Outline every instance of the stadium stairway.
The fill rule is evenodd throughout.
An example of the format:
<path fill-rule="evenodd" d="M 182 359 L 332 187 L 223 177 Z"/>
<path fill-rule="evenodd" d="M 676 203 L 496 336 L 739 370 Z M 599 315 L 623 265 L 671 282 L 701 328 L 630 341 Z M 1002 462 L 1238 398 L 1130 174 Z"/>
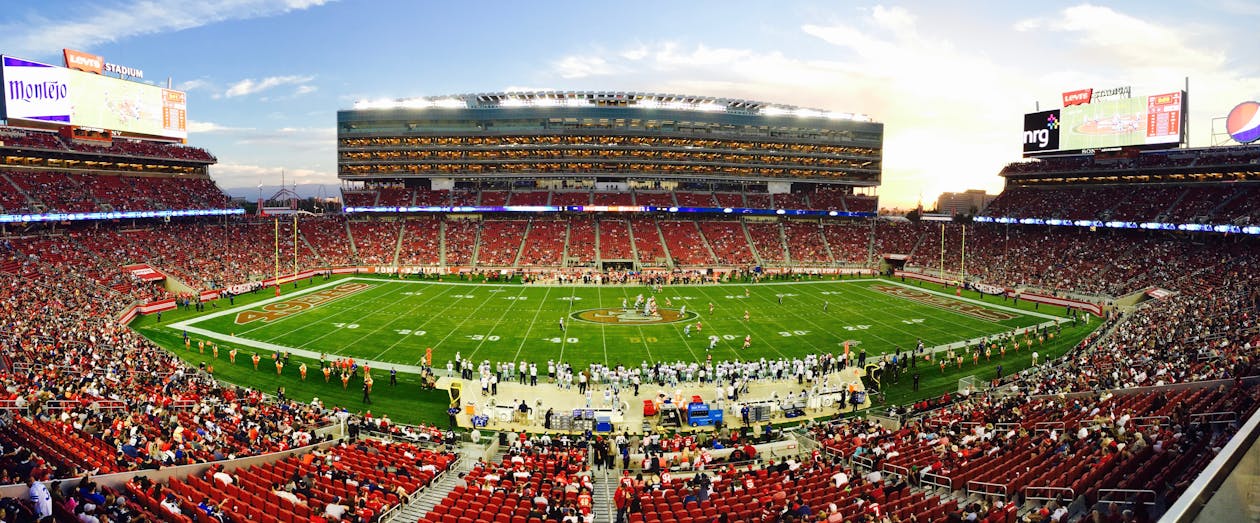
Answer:
<path fill-rule="evenodd" d="M 390 516 L 387 523 L 414 523 L 431 511 L 459 485 L 462 481 L 461 475 L 471 470 L 476 461 L 475 452 L 480 452 L 480 447 L 476 450 L 461 449 L 460 454 L 464 456 L 446 473 L 439 479 L 424 487 L 420 495 L 410 500 Z"/>
<path fill-rule="evenodd" d="M 441 267 L 447 267 L 446 256 L 446 221 L 442 220 L 439 225 L 439 263 Z"/>
<path fill-rule="evenodd" d="M 348 219 L 344 221 L 343 226 L 346 236 L 349 240 L 350 254 L 357 258 L 358 256 L 358 251 L 350 227 Z"/>
<path fill-rule="evenodd" d="M 824 230 L 823 222 L 820 220 L 818 223 L 818 234 L 820 234 L 822 238 L 822 242 L 826 252 L 828 261 L 833 263 L 837 260 L 833 252 Z"/>
<path fill-rule="evenodd" d="M 741 219 L 739 223 L 744 235 L 746 241 L 751 251 L 758 266 L 764 267 L 765 265 L 760 252 L 759 252 L 745 221 Z"/>
<path fill-rule="evenodd" d="M 8 187 L 0 187 L 0 190 L 4 190 L 11 187 L 16 192 L 25 198 L 28 207 L 40 203 L 35 199 L 21 187 L 16 183 L 6 174 L 0 173 L 0 180 L 8 184 Z"/>
<path fill-rule="evenodd" d="M 626 224 L 631 251 L 631 258 L 636 263 L 636 267 L 642 267 L 644 264 L 639 258 L 633 227 L 628 220 Z"/>
<path fill-rule="evenodd" d="M 522 241 L 518 247 L 517 252 L 512 262 L 512 267 L 519 267 L 527 244 L 530 232 L 535 218 L 530 218 L 527 222 L 526 227 L 522 234 Z"/>
<path fill-rule="evenodd" d="M 595 523 L 613 523 L 615 515 L 615 508 L 613 498 L 613 492 L 617 477 L 614 470 L 605 468 L 592 475 L 592 510 Z M 610 479 L 610 472 L 614 473 Z"/>
<path fill-rule="evenodd" d="M 398 236 L 394 253 L 393 253 L 391 265 L 397 267 L 400 259 L 400 256 L 406 229 L 404 221 L 400 221 L 399 224 Z"/>
<path fill-rule="evenodd" d="M 672 269 L 674 266 L 673 257 L 669 250 L 668 243 L 658 223 L 654 217 L 652 220 L 654 232 L 658 237 L 666 258 L 668 267 Z"/>
<path fill-rule="evenodd" d="M 777 228 L 780 247 L 782 249 L 784 256 L 784 263 L 791 264 L 792 262 L 790 249 L 789 249 L 784 225 L 780 223 Z"/>
<path fill-rule="evenodd" d="M 710 257 L 709 259 L 716 263 L 719 261 L 714 250 L 708 240 L 704 235 L 698 222 L 694 220 L 690 221 L 696 229 L 696 236 L 704 246 Z M 746 228 L 745 233 L 747 234 Z"/>
<path fill-rule="evenodd" d="M 602 255 L 600 243 L 600 231 L 599 220 L 595 220 L 594 227 L 593 226 L 594 231 L 595 251 L 594 250 L 596 267 L 602 267 Z"/>
<path fill-rule="evenodd" d="M 316 259 L 320 260 L 324 266 L 333 265 L 324 256 L 322 252 L 314 248 L 313 244 L 308 239 L 305 234 L 299 233 L 299 238 L 301 239 L 302 243 L 309 251 L 315 255 Z"/>

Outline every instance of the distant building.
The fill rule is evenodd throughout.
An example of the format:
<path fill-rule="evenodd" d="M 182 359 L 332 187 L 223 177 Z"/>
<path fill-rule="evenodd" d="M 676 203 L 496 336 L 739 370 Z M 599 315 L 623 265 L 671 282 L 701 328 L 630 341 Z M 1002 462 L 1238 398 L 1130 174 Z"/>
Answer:
<path fill-rule="evenodd" d="M 938 199 L 936 209 L 938 213 L 949 215 L 966 214 L 971 213 L 973 208 L 978 212 L 984 209 L 998 195 L 991 195 L 982 190 L 973 189 L 960 193 L 950 192 L 942 193 Z"/>

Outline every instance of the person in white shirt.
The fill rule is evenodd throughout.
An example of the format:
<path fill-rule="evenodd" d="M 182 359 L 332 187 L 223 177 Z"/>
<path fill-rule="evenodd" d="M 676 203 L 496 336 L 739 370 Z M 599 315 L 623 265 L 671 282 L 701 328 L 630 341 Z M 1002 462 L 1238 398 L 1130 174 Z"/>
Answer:
<path fill-rule="evenodd" d="M 333 501 L 325 506 L 324 515 L 325 516 L 334 520 L 340 521 L 348 509 L 346 505 L 341 504 L 341 498 L 339 496 L 334 497 Z"/>
<path fill-rule="evenodd" d="M 183 513 L 174 494 L 168 493 L 160 505 L 164 509 L 172 514 L 178 515 Z"/>
<path fill-rule="evenodd" d="M 47 487 L 44 483 L 34 481 L 33 477 L 28 477 L 26 482 L 29 490 L 29 497 L 35 510 L 37 520 L 42 520 L 52 517 L 52 501 L 50 493 Z"/>
<path fill-rule="evenodd" d="M 841 488 L 849 482 L 849 478 L 847 474 L 842 470 L 831 476 L 836 487 L 837 488 Z"/>

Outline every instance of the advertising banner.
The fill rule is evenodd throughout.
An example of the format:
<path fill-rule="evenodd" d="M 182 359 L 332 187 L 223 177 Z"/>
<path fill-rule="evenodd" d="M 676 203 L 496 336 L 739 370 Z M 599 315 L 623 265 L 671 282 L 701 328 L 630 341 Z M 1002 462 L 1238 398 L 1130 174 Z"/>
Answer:
<path fill-rule="evenodd" d="M 185 93 L 151 85 L 4 56 L 0 76 L 3 81 L 4 117 L 11 120 L 26 120 L 53 122 L 139 134 L 187 139 L 187 110 Z M 86 57 L 79 62 L 90 61 Z"/>

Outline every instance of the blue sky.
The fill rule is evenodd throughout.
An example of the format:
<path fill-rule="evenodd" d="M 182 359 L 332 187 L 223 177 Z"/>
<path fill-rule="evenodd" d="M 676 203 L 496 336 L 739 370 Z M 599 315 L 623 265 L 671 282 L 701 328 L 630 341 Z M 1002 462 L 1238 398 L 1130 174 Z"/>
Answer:
<path fill-rule="evenodd" d="M 281 169 L 298 183 L 335 183 L 335 113 L 357 100 L 522 89 L 636 90 L 737 97 L 867 114 L 886 124 L 883 203 L 903 206 L 934 199 L 939 192 L 975 188 L 1001 190 L 1000 167 L 1019 158 L 1021 116 L 1038 102 L 1051 107 L 1065 90 L 1133 85 L 1135 94 L 1174 91 L 1190 76 L 1191 144 L 1210 145 L 1212 118 L 1223 116 L 1238 102 L 1260 98 L 1260 72 L 1254 30 L 1260 20 L 1260 3 L 1239 1 L 1074 3 L 1066 2 L 907 2 L 903 3 L 809 2 L 429 2 L 386 0 L 21 0 L 7 2 L 0 16 L 0 53 L 59 64 L 63 46 L 102 55 L 110 62 L 142 68 L 148 80 L 171 81 L 189 93 L 190 143 L 210 149 L 221 161 L 211 172 L 224 189 L 277 183 Z"/>

